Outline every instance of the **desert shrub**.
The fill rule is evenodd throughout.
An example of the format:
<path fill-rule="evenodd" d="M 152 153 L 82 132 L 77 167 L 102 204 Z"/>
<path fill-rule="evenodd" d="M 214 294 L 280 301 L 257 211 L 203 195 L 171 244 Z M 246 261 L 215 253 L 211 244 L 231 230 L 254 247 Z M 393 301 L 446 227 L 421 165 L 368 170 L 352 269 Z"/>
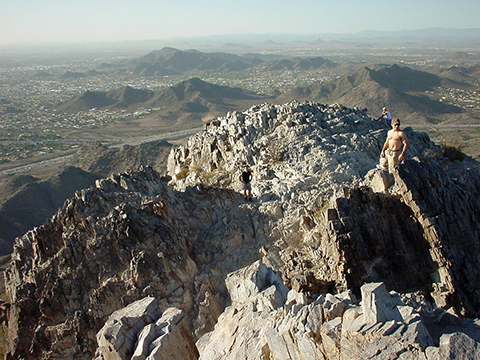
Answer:
<path fill-rule="evenodd" d="M 313 211 L 317 220 L 318 218 L 319 220 L 323 219 L 323 211 L 329 208 L 330 203 L 330 199 L 327 197 L 321 197 L 317 198 L 313 206 Z"/>
<path fill-rule="evenodd" d="M 287 240 L 287 244 L 295 249 L 300 249 L 304 247 L 305 246 L 304 243 L 303 234 L 299 232 L 293 232 L 290 236 L 290 237 L 285 240 Z"/>
<path fill-rule="evenodd" d="M 216 169 L 209 172 L 200 172 L 199 177 L 204 185 L 207 186 L 219 188 L 223 189 L 227 189 L 231 185 L 232 181 L 230 174 L 226 171 L 222 169 Z"/>
<path fill-rule="evenodd" d="M 444 144 L 442 144 L 442 152 L 444 156 L 445 156 L 452 161 L 456 161 L 457 160 L 462 161 L 466 158 L 466 154 L 461 151 L 461 147 L 459 146 Z"/>
<path fill-rule="evenodd" d="M 285 159 L 285 151 L 282 143 L 279 139 L 275 141 L 271 141 L 268 145 L 268 152 L 270 161 L 273 163 L 283 162 Z"/>
<path fill-rule="evenodd" d="M 176 179 L 179 180 L 185 179 L 189 173 L 189 169 L 188 168 L 184 168 L 180 170 L 176 175 Z"/>
<path fill-rule="evenodd" d="M 438 158 L 439 154 L 435 150 L 431 149 L 425 149 L 422 154 L 424 158 L 431 159 Z"/>
<path fill-rule="evenodd" d="M 327 202 L 325 205 L 320 208 L 316 209 L 315 213 L 315 217 L 320 220 L 323 219 L 323 211 L 327 209 L 329 206 Z"/>

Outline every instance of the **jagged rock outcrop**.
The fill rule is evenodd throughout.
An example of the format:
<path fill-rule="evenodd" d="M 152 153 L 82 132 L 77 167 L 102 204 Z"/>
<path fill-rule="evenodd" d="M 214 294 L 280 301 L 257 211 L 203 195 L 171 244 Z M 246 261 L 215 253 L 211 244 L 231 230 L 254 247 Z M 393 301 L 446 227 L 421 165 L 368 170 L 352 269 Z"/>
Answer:
<path fill-rule="evenodd" d="M 142 360 L 146 358 L 161 359 L 193 359 L 198 358 L 198 352 L 185 316 L 181 310 L 176 308 L 168 308 L 162 314 L 158 300 L 152 297 L 148 297 L 137 301 L 120 310 L 115 311 L 109 318 L 97 335 L 98 349 L 96 359 L 107 359 L 116 360 L 123 359 Z"/>
<path fill-rule="evenodd" d="M 95 187 L 76 193 L 52 219 L 17 240 L 5 280 L 12 303 L 8 316 L 8 358 L 107 358 L 105 337 L 101 335 L 124 308 L 150 297 L 158 304 L 153 316 L 131 333 L 128 320 L 110 331 L 144 339 L 141 346 L 129 342 L 128 348 L 111 346 L 118 358 L 129 358 L 138 351 L 146 358 L 156 346 L 171 352 L 170 338 L 185 339 L 187 328 L 202 358 L 221 353 L 226 341 L 234 341 L 235 356 L 249 348 L 277 360 L 286 354 L 273 345 L 292 341 L 296 350 L 301 342 L 312 356 L 338 358 L 343 351 L 360 356 L 374 341 L 379 353 L 364 353 L 372 358 L 391 352 L 393 358 L 408 350 L 421 356 L 451 350 L 454 340 L 464 335 L 441 336 L 446 324 L 436 321 L 438 317 L 479 316 L 480 208 L 478 163 L 446 163 L 438 147 L 424 134 L 405 129 L 411 145 L 405 162 L 394 179 L 374 168 L 388 129 L 359 110 L 332 105 L 296 102 L 282 105 L 264 104 L 214 120 L 184 145 L 171 151 L 167 165 L 169 177 L 162 177 L 149 167 L 97 181 Z M 437 316 L 428 330 L 432 343 L 413 313 L 369 312 L 354 299 L 361 299 L 365 283 L 381 283 L 390 291 L 421 297 L 421 307 Z M 239 173 L 244 163 L 253 167 L 255 202 L 245 202 L 240 193 Z M 396 323 L 393 327 L 352 328 L 353 336 L 346 331 L 360 315 L 380 324 Z M 262 319 L 274 329 L 260 336 L 248 326 L 262 324 L 255 314 L 262 311 Z M 475 336 L 465 331 L 463 341 L 471 349 L 477 347 Z M 215 333 L 224 324 L 239 341 Z M 403 330 L 397 333 L 397 322 L 411 330 L 405 339 Z M 316 323 L 307 325 L 295 317 L 298 313 Z M 260 258 L 264 264 L 238 271 Z M 278 329 L 300 336 L 287 339 Z M 394 192 L 386 191 L 395 179 Z M 195 350 L 187 351 L 195 359 Z"/>
<path fill-rule="evenodd" d="M 275 294 L 282 293 L 282 284 L 278 282 L 274 284 L 257 281 L 257 292 L 249 294 L 240 300 L 232 301 L 232 305 L 225 309 L 213 331 L 202 336 L 197 343 L 201 359 L 354 359 L 433 359 L 447 358 L 479 359 L 477 351 L 480 345 L 480 324 L 467 321 L 461 326 L 450 326 L 442 335 L 435 333 L 435 341 L 428 330 L 435 322 L 440 323 L 442 313 L 431 308 L 426 300 L 419 294 L 401 295 L 397 293 L 389 293 L 383 283 L 371 283 L 363 285 L 361 289 L 361 302 L 349 291 L 334 295 L 330 294 L 315 294 L 313 298 L 308 298 L 292 289 L 288 294 L 287 300 L 282 303 Z M 255 276 L 244 277 L 237 276 L 236 287 L 248 287 Z M 262 264 L 255 263 L 250 268 L 243 270 L 241 274 L 261 273 Z M 452 338 L 461 339 L 462 343 L 455 346 Z"/>
<path fill-rule="evenodd" d="M 10 267 L 6 274 L 8 295 L 13 302 L 8 322 L 10 358 L 38 358 L 63 356 L 67 358 L 91 359 L 97 347 L 96 335 L 109 316 L 113 312 L 147 296 L 159 299 L 161 311 L 174 307 L 184 310 L 188 317 L 188 323 L 195 337 L 211 329 L 228 300 L 224 280 L 228 273 L 255 260 L 264 237 L 261 215 L 253 213 L 250 205 L 244 204 L 241 196 L 232 192 L 203 191 L 198 187 L 182 192 L 175 191 L 162 180 L 161 176 L 149 167 L 138 172 L 126 173 L 97 181 L 95 187 L 79 192 L 49 222 L 17 239 Z"/>
<path fill-rule="evenodd" d="M 396 180 L 396 197 L 385 191 L 394 182 L 388 174 L 374 169 L 380 148 L 385 138 L 384 125 L 369 119 L 363 112 L 335 105 L 330 106 L 308 103 L 292 103 L 281 106 L 263 105 L 241 114 L 235 113 L 213 122 L 177 151 L 170 154 L 168 168 L 172 176 L 184 175 L 174 184 L 179 188 L 196 182 L 220 184 L 234 183 L 243 162 L 253 166 L 255 179 L 253 192 L 261 199 L 259 210 L 266 204 L 277 207 L 274 216 L 278 219 L 270 225 L 278 240 L 266 253 L 273 266 L 283 269 L 287 284 L 299 290 L 323 291 L 352 289 L 359 296 L 359 287 L 366 281 L 385 281 L 390 289 L 406 292 L 421 288 L 429 292 L 439 306 L 455 306 L 459 313 L 478 316 L 480 275 L 474 264 L 480 261 L 480 226 L 477 220 L 480 215 L 479 189 L 480 179 L 477 162 L 470 165 L 446 163 L 435 144 L 424 134 L 405 129 L 410 140 L 409 157 L 415 157 L 400 166 L 400 175 Z M 465 234 L 464 243 L 454 241 L 459 231 Z M 474 250 L 463 256 L 465 246 Z"/>
<path fill-rule="evenodd" d="M 384 283 L 367 283 L 361 287 L 361 299 L 357 299 L 350 290 L 337 294 L 315 294 L 311 298 L 288 288 L 282 283 L 281 275 L 266 266 L 259 261 L 228 275 L 227 286 L 232 302 L 220 316 L 214 330 L 203 335 L 195 344 L 182 325 L 184 318 L 180 309 L 168 308 L 162 315 L 155 306 L 155 299 L 147 297 L 113 313 L 97 336 L 99 340 L 99 359 L 233 359 L 398 359 L 415 359 L 432 360 L 453 358 L 460 359 L 478 359 L 477 351 L 480 345 L 480 322 L 462 321 L 438 309 L 433 309 L 423 296 L 417 293 L 403 294 L 387 291 Z"/>

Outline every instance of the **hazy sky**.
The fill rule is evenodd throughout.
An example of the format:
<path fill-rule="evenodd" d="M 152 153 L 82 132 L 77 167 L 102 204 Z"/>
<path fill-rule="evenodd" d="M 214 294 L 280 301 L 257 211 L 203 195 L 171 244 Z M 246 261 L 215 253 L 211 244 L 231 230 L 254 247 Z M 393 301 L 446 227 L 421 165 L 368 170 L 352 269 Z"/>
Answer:
<path fill-rule="evenodd" d="M 480 28 L 480 0 L 206 0 L 0 0 L 0 44 L 48 42 L 139 40 L 165 39 L 175 37 L 188 37 L 219 34 L 262 34 L 283 33 L 306 34 L 335 33 L 353 33 L 365 30 L 386 30 L 423 29 L 428 27 L 471 28 Z"/>

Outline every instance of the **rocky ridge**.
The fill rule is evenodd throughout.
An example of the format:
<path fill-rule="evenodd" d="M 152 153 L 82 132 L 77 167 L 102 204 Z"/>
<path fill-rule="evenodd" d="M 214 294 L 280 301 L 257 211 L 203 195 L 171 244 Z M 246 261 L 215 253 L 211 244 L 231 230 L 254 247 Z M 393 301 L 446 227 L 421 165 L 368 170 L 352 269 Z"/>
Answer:
<path fill-rule="evenodd" d="M 17 239 L 5 282 L 12 303 L 8 313 L 8 358 L 149 359 L 171 358 L 181 350 L 182 358 L 310 358 L 348 358 L 353 355 L 368 358 L 434 358 L 441 352 L 461 350 L 451 348 L 452 337 L 463 339 L 468 351 L 478 349 L 478 324 L 458 316 L 479 317 L 479 295 L 480 225 L 480 177 L 477 163 L 449 163 L 426 134 L 405 129 L 411 144 L 406 162 L 400 166 L 393 193 L 387 191 L 394 179 L 374 168 L 387 131 L 383 123 L 373 121 L 364 112 L 342 106 L 295 102 L 282 105 L 264 104 L 214 120 L 182 146 L 171 151 L 167 166 L 169 176 L 163 178 L 149 167 L 97 181 L 94 187 L 77 193 L 50 221 Z M 244 202 L 237 178 L 245 163 L 254 169 L 254 202 Z"/>

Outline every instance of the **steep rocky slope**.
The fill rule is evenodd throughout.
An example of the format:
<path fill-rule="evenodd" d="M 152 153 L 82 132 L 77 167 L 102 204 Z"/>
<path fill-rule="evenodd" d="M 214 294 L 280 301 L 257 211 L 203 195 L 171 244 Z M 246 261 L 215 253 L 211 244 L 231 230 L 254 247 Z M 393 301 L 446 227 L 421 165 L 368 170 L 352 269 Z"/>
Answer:
<path fill-rule="evenodd" d="M 18 175 L 13 176 L 7 183 L 3 191 L 7 197 L 0 205 L 0 256 L 11 254 L 14 240 L 17 236 L 21 236 L 28 230 L 45 222 L 45 220 L 51 217 L 64 202 L 68 198 L 74 195 L 75 191 L 80 188 L 85 188 L 94 184 L 95 180 L 101 177 L 96 174 L 88 172 L 76 167 L 70 166 L 65 168 L 62 172 L 45 180 L 41 180 L 32 176 Z"/>
<path fill-rule="evenodd" d="M 153 141 L 134 146 L 126 145 L 122 148 L 109 148 L 99 143 L 88 144 L 83 147 L 67 161 L 65 169 L 57 175 L 43 180 L 29 176 L 16 175 L 9 179 L 1 190 L 5 194 L 5 198 L 0 204 L 0 255 L 11 254 L 15 238 L 22 235 L 28 230 L 45 222 L 49 218 L 62 206 L 66 199 L 72 197 L 77 190 L 92 186 L 97 179 L 108 176 L 116 172 L 122 172 L 137 169 L 141 165 L 149 165 L 159 172 L 164 172 L 166 167 L 166 160 L 172 145 L 165 141 Z"/>
<path fill-rule="evenodd" d="M 480 276 L 477 265 L 480 260 L 480 180 L 478 163 L 449 163 L 426 134 L 405 129 L 411 144 L 406 162 L 400 166 L 393 193 L 387 191 L 394 179 L 374 169 L 387 129 L 361 111 L 340 106 L 293 102 L 283 105 L 264 104 L 214 120 L 182 146 L 171 151 L 165 178 L 148 167 L 97 181 L 94 187 L 77 193 L 52 219 L 17 240 L 6 277 L 7 290 L 12 303 L 8 312 L 8 358 L 52 358 L 103 359 L 222 358 L 333 358 L 415 358 L 434 359 L 445 352 L 461 353 L 451 345 L 460 337 L 467 351 L 476 351 L 480 339 L 478 323 L 461 320 L 460 316 L 479 317 Z M 246 163 L 254 169 L 254 202 L 245 202 L 240 192 L 239 173 Z"/>

